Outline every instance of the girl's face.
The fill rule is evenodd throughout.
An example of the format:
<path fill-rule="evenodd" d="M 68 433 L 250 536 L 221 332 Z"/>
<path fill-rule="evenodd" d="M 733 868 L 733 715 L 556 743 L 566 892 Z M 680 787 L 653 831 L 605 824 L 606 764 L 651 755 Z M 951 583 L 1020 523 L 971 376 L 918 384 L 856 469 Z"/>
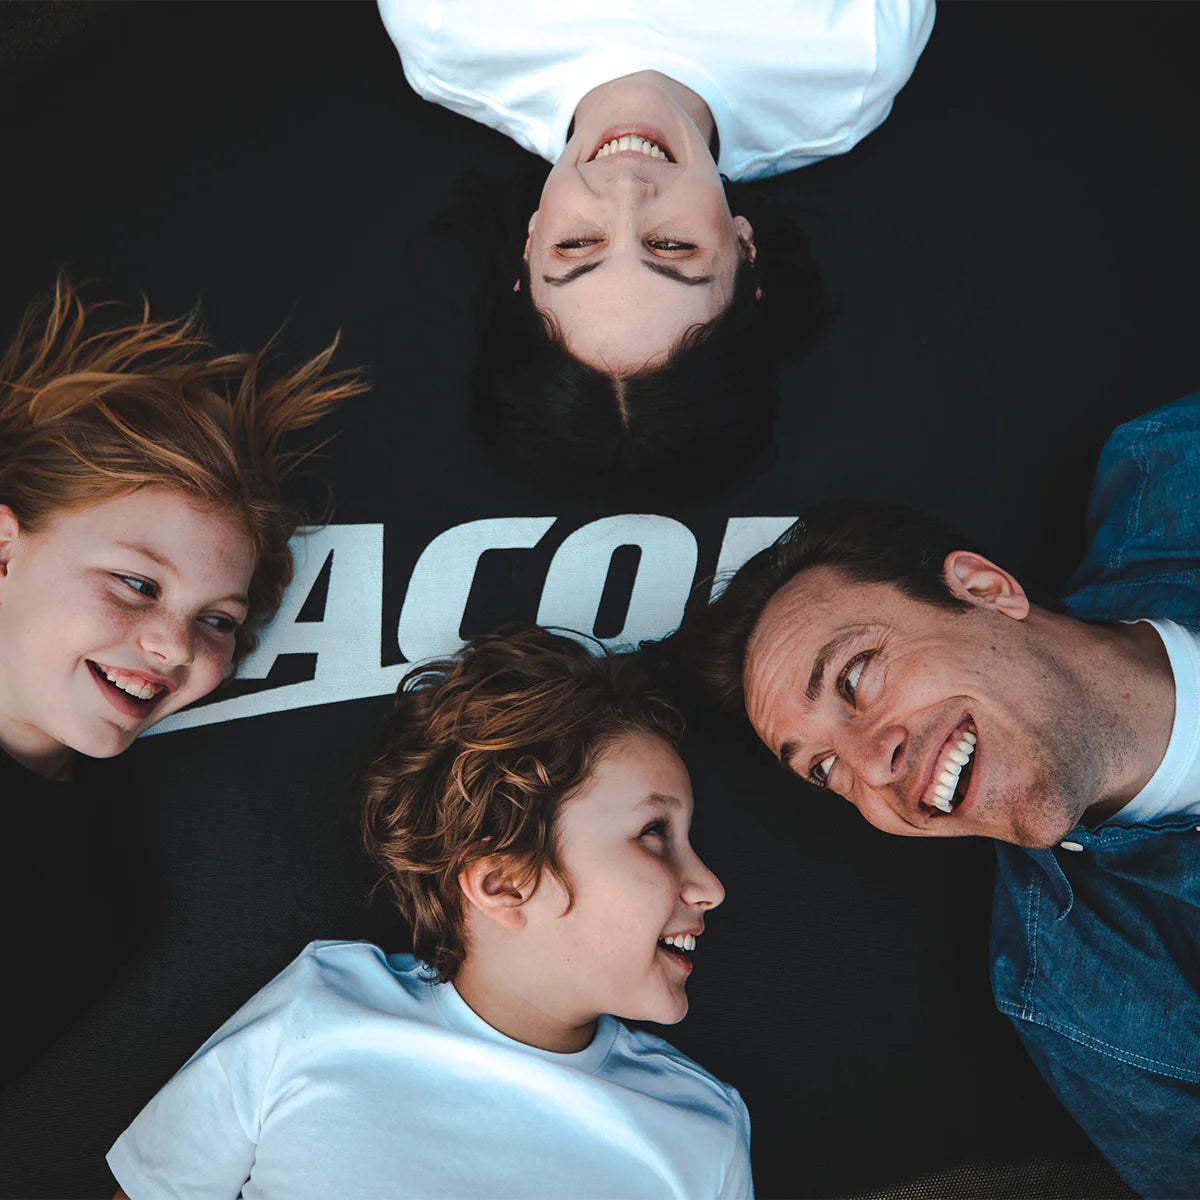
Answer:
<path fill-rule="evenodd" d="M 248 615 L 247 595 L 255 565 L 253 542 L 243 522 L 230 511 L 203 506 L 168 488 L 152 486 L 83 508 L 64 511 L 36 532 L 24 531 L 12 510 L 0 504 L 0 746 L 36 772 L 61 778 L 69 776 L 72 751 L 102 758 L 120 754 L 145 729 L 210 692 L 226 676 L 234 652 L 235 632 Z"/>

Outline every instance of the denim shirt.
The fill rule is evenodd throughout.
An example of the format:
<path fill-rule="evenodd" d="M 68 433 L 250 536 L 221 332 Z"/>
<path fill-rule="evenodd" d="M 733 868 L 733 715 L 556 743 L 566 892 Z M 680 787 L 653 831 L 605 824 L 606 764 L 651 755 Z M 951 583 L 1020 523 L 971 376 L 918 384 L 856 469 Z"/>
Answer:
<path fill-rule="evenodd" d="M 991 944 L 992 984 L 999 1009 L 1011 1018 L 1025 1046 L 1058 1098 L 1131 1187 L 1150 1197 L 1200 1197 L 1200 832 L 1194 815 L 1139 825 L 1076 826 L 1058 848 L 1034 851 L 999 843 Z M 1084 620 L 1160 617 L 1200 630 L 1200 392 L 1118 428 L 1103 450 L 1089 506 L 1089 550 L 1071 581 L 1067 603 L 1072 615 Z"/>

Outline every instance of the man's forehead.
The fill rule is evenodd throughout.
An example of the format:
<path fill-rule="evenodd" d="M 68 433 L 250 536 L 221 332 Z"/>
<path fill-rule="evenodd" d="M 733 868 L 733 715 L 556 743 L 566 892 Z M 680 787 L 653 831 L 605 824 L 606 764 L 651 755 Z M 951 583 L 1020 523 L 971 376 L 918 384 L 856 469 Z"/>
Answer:
<path fill-rule="evenodd" d="M 747 643 L 747 662 L 756 651 L 782 635 L 790 640 L 823 638 L 835 634 L 844 626 L 861 623 L 875 623 L 887 618 L 890 601 L 903 595 L 893 585 L 861 582 L 851 579 L 836 567 L 822 565 L 799 572 L 780 587 L 765 605 Z"/>
<path fill-rule="evenodd" d="M 747 643 L 743 679 L 748 713 L 754 726 L 761 730 L 770 723 L 771 710 L 777 707 L 783 695 L 795 695 L 799 704 L 812 701 L 806 694 L 815 667 L 819 667 L 823 653 L 861 635 L 865 630 L 886 627 L 889 593 L 901 594 L 889 584 L 863 584 L 852 580 L 835 568 L 822 565 L 799 573 L 787 582 L 770 598 Z"/>

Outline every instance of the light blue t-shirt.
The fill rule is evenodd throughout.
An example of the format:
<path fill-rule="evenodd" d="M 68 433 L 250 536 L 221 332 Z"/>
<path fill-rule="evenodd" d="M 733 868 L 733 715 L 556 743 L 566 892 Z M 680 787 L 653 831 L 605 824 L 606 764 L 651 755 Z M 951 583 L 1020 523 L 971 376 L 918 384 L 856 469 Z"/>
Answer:
<path fill-rule="evenodd" d="M 107 1163 L 131 1200 L 177 1197 L 197 1200 L 389 1200 L 393 1198 L 644 1197 L 650 1200 L 750 1197 L 749 1119 L 739 1095 L 663 1041 L 603 1016 L 590 1046 L 572 1055 L 543 1051 L 512 1040 L 482 1021 L 449 984 L 431 984 L 422 963 L 358 942 L 315 942 L 214 1034 L 147 1106 L 110 1149 Z"/>

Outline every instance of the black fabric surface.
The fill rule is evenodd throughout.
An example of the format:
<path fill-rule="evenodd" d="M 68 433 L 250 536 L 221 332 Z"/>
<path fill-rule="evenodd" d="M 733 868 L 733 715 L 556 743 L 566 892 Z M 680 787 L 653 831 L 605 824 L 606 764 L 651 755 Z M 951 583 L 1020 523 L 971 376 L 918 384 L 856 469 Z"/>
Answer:
<path fill-rule="evenodd" d="M 122 961 L 136 953 L 156 903 L 142 885 L 146 850 L 138 829 L 129 822 L 133 782 L 120 765 L 80 758 L 72 782 L 57 782 L 34 774 L 0 751 L 0 843 L 4 863 L 0 875 L 0 911 L 7 917 L 1 951 L 6 977 L 3 1034 L 0 1038 L 0 1082 L 20 1078 L 88 1012 L 110 985 Z"/>
<path fill-rule="evenodd" d="M 695 536 L 697 578 L 713 571 L 730 517 L 787 516 L 821 495 L 856 493 L 917 503 L 976 532 L 1015 573 L 1058 588 L 1080 552 L 1088 484 L 1102 441 L 1117 422 L 1200 387 L 1194 351 L 1200 158 L 1194 152 L 1200 5 L 1141 3 L 943 4 L 927 51 L 886 124 L 849 155 L 776 181 L 776 197 L 800 213 L 842 312 L 815 352 L 786 371 L 779 461 L 745 486 L 690 504 L 569 504 L 497 472 L 472 441 L 467 413 L 473 274 L 466 251 L 427 232 L 466 167 L 506 173 L 524 154 L 500 136 L 416 99 L 371 4 L 106 5 L 61 41 L 38 32 L 37 5 L 3 5 L 0 18 L 29 42 L 9 41 L 0 104 L 5 151 L 0 329 L 6 331 L 61 264 L 109 296 L 148 295 L 159 314 L 178 314 L 199 300 L 218 347 L 253 349 L 280 328 L 288 361 L 313 353 L 342 329 L 339 363 L 365 365 L 374 390 L 345 408 L 322 464 L 337 497 L 332 558 L 294 626 L 313 645 L 352 551 L 345 526 L 364 525 L 360 557 L 381 572 L 382 595 L 344 602 L 363 620 L 355 645 L 379 652 L 361 672 L 338 641 L 278 659 L 264 680 L 233 685 L 234 699 L 321 677 L 343 657 L 351 675 L 401 663 L 406 598 L 420 553 L 450 527 L 487 518 L 553 517 L 534 547 L 483 552 L 464 607 L 464 634 L 536 614 L 555 553 L 576 530 L 611 514 L 651 512 Z M 697 798 L 695 845 L 727 884 L 689 985 L 693 1013 L 666 1036 L 743 1093 L 752 1114 L 759 1195 L 1080 1195 L 1126 1194 L 1050 1096 L 992 1005 L 986 972 L 992 853 L 986 842 L 911 842 L 874 832 L 847 806 L 790 781 L 758 749 L 702 729 L 686 747 Z M 116 765 L 129 782 L 102 798 L 133 912 L 107 954 L 110 979 L 0 1098 L 0 1196 L 86 1197 L 112 1194 L 102 1155 L 116 1135 L 207 1035 L 314 937 L 365 937 L 404 950 L 401 924 L 368 900 L 350 783 L 387 701 L 364 695 L 144 738 Z M 644 540 L 640 552 L 618 550 L 594 619 L 598 635 L 620 634 L 642 578 L 688 588 L 691 565 Z M 36 895 L 5 916 L 10 928 L 45 927 L 47 957 L 95 944 L 90 897 L 65 905 Z"/>

